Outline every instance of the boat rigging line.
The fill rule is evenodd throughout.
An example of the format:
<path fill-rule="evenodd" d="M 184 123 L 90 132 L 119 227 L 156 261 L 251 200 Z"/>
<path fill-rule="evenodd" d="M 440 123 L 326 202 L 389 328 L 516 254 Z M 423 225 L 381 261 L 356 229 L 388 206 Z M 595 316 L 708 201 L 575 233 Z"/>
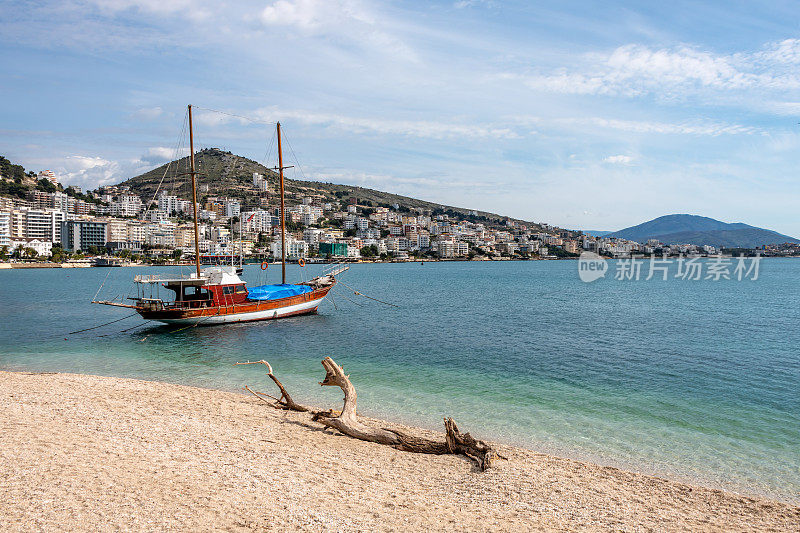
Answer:
<path fill-rule="evenodd" d="M 97 291 L 92 300 L 93 301 L 95 301 L 99 293 L 102 289 L 110 274 L 112 269 L 110 268 L 109 268 L 106 276 Z"/>
<path fill-rule="evenodd" d="M 332 292 L 334 291 L 332 291 L 328 293 L 328 297 L 334 308 L 337 312 L 339 309 L 334 300 L 332 296 Z"/>
<path fill-rule="evenodd" d="M 347 301 L 356 305 L 360 307 L 363 307 L 363 304 L 361 304 L 347 297 L 343 294 L 340 293 L 339 295 Z"/>
<path fill-rule="evenodd" d="M 188 119 L 188 111 L 184 116 L 182 128 L 174 147 L 173 154 L 174 160 L 176 164 L 176 173 L 180 164 L 180 150 L 183 145 L 185 138 Z M 167 164 L 158 185 L 155 190 L 152 198 L 147 205 L 147 208 L 154 203 L 159 191 L 160 191 L 165 178 L 169 172 L 172 165 L 173 161 L 167 162 Z M 174 175 L 172 179 L 174 180 Z"/>
<path fill-rule="evenodd" d="M 134 313 L 125 317 L 92 327 L 79 330 L 71 332 L 69 332 L 70 335 L 87 331 L 93 330 L 108 325 L 124 320 L 133 316 L 137 316 L 139 313 Z"/>
<path fill-rule="evenodd" d="M 258 124 L 273 125 L 276 123 L 274 122 L 269 122 L 257 119 L 255 119 L 245 116 L 237 114 L 204 107 L 193 105 L 194 108 L 217 113 L 246 120 L 250 122 Z"/>

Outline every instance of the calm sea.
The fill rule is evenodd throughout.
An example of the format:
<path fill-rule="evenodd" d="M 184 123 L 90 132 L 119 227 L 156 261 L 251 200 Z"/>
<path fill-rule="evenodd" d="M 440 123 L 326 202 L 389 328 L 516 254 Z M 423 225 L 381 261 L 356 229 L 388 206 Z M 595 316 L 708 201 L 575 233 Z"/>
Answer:
<path fill-rule="evenodd" d="M 360 412 L 439 429 L 446 414 L 477 436 L 521 445 L 540 451 L 617 466 L 746 493 L 800 502 L 800 260 L 764 259 L 757 281 L 668 280 L 580 282 L 575 261 L 354 265 L 340 279 L 362 293 L 398 305 L 394 308 L 359 296 L 340 284 L 317 315 L 252 324 L 182 329 L 146 325 L 123 333 L 143 321 L 137 317 L 73 336 L 67 333 L 129 315 L 128 310 L 88 304 L 108 273 L 101 297 L 130 294 L 133 274 L 165 272 L 156 268 L 0 270 L 0 369 L 60 371 L 151 379 L 230 390 L 249 384 L 271 389 L 261 367 L 233 367 L 236 361 L 265 358 L 298 399 L 323 406 L 338 404 L 341 393 L 317 385 L 324 375 L 319 360 L 328 355 L 344 366 L 358 390 Z M 289 267 L 290 281 L 318 273 L 320 266 Z M 264 283 L 264 272 L 251 265 L 244 273 L 250 285 Z M 270 267 L 268 282 L 275 282 L 280 268 Z"/>

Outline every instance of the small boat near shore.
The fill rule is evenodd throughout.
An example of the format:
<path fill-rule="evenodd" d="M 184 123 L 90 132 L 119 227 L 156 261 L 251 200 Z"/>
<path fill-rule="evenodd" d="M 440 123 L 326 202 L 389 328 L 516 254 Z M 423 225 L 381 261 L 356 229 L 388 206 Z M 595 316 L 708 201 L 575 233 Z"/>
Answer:
<path fill-rule="evenodd" d="M 280 123 L 276 124 L 280 197 L 281 241 L 281 256 L 282 276 L 280 284 L 256 286 L 249 289 L 241 278 L 242 269 L 232 265 L 221 265 L 201 268 L 197 204 L 197 190 L 192 123 L 192 106 L 188 105 L 190 151 L 190 171 L 194 217 L 195 272 L 187 276 L 135 276 L 134 281 L 137 287 L 137 296 L 129 298 L 132 304 L 94 299 L 92 303 L 133 309 L 145 319 L 169 324 L 210 325 L 267 320 L 316 313 L 320 304 L 336 283 L 336 276 L 349 268 L 345 266 L 332 265 L 325 269 L 322 275 L 301 283 L 286 284 L 285 214 L 284 171 L 287 167 L 283 166 Z M 165 300 L 159 296 L 162 287 L 173 292 L 175 297 Z"/>
<path fill-rule="evenodd" d="M 175 298 L 167 301 L 161 298 L 140 296 L 131 299 L 133 303 L 129 304 L 107 301 L 94 301 L 94 303 L 134 309 L 145 319 L 169 324 L 210 325 L 267 320 L 316 313 L 320 304 L 336 283 L 335 276 L 348 267 L 334 266 L 327 273 L 303 283 L 264 285 L 247 289 L 246 284 L 240 277 L 236 267 L 228 266 L 209 267 L 201 270 L 201 275 L 171 277 L 139 275 L 134 278 L 141 294 L 147 293 L 147 288 L 162 287 L 175 292 Z"/>

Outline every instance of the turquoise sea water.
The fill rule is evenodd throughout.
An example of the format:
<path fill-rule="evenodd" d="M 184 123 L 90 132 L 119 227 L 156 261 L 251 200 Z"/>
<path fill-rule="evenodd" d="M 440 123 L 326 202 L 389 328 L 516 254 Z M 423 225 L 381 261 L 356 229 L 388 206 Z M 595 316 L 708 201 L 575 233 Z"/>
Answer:
<path fill-rule="evenodd" d="M 764 259 L 757 281 L 619 281 L 604 279 L 591 284 L 580 282 L 575 261 L 354 265 L 340 279 L 365 294 L 394 303 L 396 308 L 358 297 L 341 285 L 332 294 L 337 307 L 325 302 L 318 315 L 251 324 L 183 329 L 151 326 L 120 332 L 141 322 L 136 316 L 91 332 L 72 335 L 66 333 L 128 315 L 128 310 L 88 304 L 107 274 L 101 296 L 127 295 L 134 274 L 165 272 L 156 268 L 0 270 L 0 369 L 62 371 L 151 379 L 232 390 L 248 384 L 271 389 L 261 367 L 233 367 L 235 361 L 265 358 L 297 399 L 324 406 L 340 403 L 341 392 L 317 386 L 324 373 L 319 361 L 328 354 L 344 366 L 358 389 L 360 412 L 439 429 L 446 414 L 477 436 L 508 442 L 547 452 L 795 502 L 800 498 L 800 260 Z M 265 282 L 258 266 L 248 266 L 244 275 L 251 285 Z M 299 267 L 288 267 L 290 281 L 299 279 Z M 302 271 L 307 278 L 321 269 L 310 265 Z M 270 282 L 276 282 L 278 268 L 269 268 Z"/>

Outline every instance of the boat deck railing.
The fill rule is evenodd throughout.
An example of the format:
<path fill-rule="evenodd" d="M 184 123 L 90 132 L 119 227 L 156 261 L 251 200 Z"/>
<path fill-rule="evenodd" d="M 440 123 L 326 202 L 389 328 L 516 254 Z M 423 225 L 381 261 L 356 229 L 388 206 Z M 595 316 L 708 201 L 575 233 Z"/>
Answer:
<path fill-rule="evenodd" d="M 201 285 L 206 283 L 207 279 L 203 277 L 199 278 L 195 275 L 193 275 L 186 277 L 172 277 L 159 275 L 138 275 L 134 276 L 134 282 L 142 284 L 167 283 L 178 283 L 196 285 Z"/>
<path fill-rule="evenodd" d="M 332 263 L 323 268 L 323 276 L 335 276 L 349 269 L 350 268 L 342 263 Z"/>

